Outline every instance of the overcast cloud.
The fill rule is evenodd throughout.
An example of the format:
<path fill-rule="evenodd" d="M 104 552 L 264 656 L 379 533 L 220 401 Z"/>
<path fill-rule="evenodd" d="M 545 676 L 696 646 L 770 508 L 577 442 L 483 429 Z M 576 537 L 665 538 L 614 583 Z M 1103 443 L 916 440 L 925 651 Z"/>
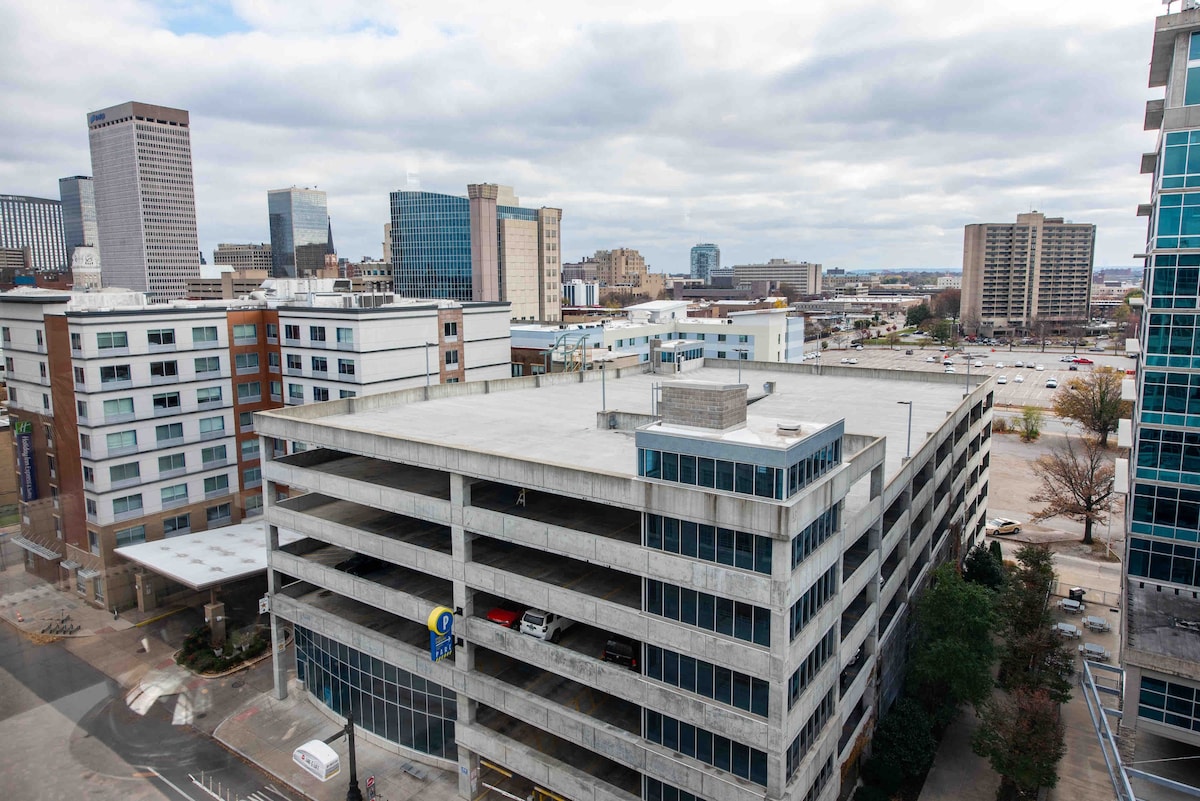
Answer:
<path fill-rule="evenodd" d="M 573 260 L 600 248 L 637 247 L 656 270 L 684 272 L 693 243 L 716 242 L 726 265 L 786 256 L 849 269 L 961 266 L 963 224 L 1008 221 L 1029 208 L 1098 226 L 1096 265 L 1129 265 L 1144 245 L 1145 227 L 1134 208 L 1149 198 L 1149 178 L 1138 174 L 1139 154 L 1154 148 L 1153 134 L 1142 131 L 1151 38 L 1160 0 L 1100 0 L 1085 5 L 1021 0 L 999 4 L 906 0 L 887 2 L 559 2 L 555 3 L 250 0 L 204 3 L 129 0 L 8 2 L 0 10 L 0 193 L 57 197 L 58 177 L 91 173 L 85 113 L 132 99 L 190 110 L 201 247 L 209 258 L 216 242 L 269 241 L 265 191 L 295 184 L 326 189 L 339 256 L 379 258 L 389 192 L 404 187 L 412 174 L 425 190 L 463 194 L 469 181 L 513 184 L 524 205 L 563 208 L 564 259 Z"/>

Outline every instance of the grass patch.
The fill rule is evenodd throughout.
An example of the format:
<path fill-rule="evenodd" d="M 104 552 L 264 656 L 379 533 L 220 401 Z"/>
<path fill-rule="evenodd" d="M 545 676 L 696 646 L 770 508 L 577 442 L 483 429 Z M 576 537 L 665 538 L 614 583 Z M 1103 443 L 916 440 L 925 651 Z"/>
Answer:
<path fill-rule="evenodd" d="M 5 504 L 0 506 L 0 526 L 6 526 L 13 525 L 19 522 L 19 508 L 17 504 Z"/>

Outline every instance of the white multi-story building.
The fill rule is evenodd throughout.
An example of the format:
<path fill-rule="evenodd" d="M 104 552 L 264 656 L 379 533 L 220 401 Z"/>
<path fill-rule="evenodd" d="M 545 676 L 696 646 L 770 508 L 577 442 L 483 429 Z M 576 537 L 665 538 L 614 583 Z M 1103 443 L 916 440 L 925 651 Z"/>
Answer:
<path fill-rule="evenodd" d="M 146 292 L 155 301 L 185 297 L 186 280 L 200 278 L 200 255 L 197 231 L 188 111 L 136 102 L 128 102 L 88 114 L 88 124 L 103 285 Z"/>

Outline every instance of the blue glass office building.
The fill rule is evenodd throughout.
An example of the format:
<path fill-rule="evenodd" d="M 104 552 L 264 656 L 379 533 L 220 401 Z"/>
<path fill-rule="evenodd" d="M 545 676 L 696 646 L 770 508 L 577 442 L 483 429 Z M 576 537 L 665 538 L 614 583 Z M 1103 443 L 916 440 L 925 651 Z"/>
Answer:
<path fill-rule="evenodd" d="M 469 201 L 464 197 L 421 191 L 398 191 L 390 194 L 393 272 L 395 279 L 395 291 L 402 296 L 428 298 L 444 298 L 466 301 L 472 300 L 472 270 Z"/>
<path fill-rule="evenodd" d="M 272 275 L 277 278 L 312 277 L 324 266 L 325 256 L 333 252 L 330 220 L 328 214 L 326 192 L 318 190 L 294 188 L 268 191 L 269 226 L 272 250 Z"/>
<path fill-rule="evenodd" d="M 720 268 L 720 248 L 714 244 L 706 243 L 694 245 L 690 253 L 690 277 L 703 280 L 707 284 L 710 280 L 711 272 Z"/>

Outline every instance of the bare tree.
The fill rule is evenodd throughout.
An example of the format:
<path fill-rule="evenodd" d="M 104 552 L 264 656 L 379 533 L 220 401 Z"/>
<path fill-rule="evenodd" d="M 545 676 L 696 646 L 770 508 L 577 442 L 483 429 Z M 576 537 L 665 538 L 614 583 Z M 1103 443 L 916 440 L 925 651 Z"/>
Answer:
<path fill-rule="evenodd" d="M 1096 435 L 1102 448 L 1107 446 L 1109 434 L 1117 430 L 1119 420 L 1131 414 L 1131 403 L 1121 399 L 1122 382 L 1125 376 L 1121 371 L 1110 367 L 1101 367 L 1085 375 L 1071 379 L 1053 395 L 1053 410 L 1058 416 L 1070 419 Z"/>
<path fill-rule="evenodd" d="M 1041 488 L 1029 499 L 1046 505 L 1033 515 L 1033 520 L 1040 521 L 1061 516 L 1084 524 L 1083 544 L 1091 544 L 1093 527 L 1106 521 L 1113 505 L 1115 469 L 1104 448 L 1096 441 L 1089 438 L 1073 438 L 1068 435 L 1062 446 L 1056 448 L 1049 454 L 1038 458 L 1033 464 L 1034 474 L 1042 481 Z M 1076 445 L 1082 441 L 1082 450 Z"/>

